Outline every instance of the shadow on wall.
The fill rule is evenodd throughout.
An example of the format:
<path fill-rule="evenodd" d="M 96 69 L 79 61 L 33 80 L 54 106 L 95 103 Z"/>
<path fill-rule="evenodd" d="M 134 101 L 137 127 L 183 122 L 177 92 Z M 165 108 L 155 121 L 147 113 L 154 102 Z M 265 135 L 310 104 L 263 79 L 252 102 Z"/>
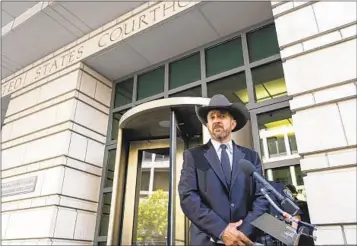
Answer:
<path fill-rule="evenodd" d="M 1 110 L 1 125 L 0 130 L 1 130 L 3 125 L 6 114 L 10 100 L 11 96 L 11 94 L 7 95 L 1 98 L 1 106 L 0 104 Z"/>

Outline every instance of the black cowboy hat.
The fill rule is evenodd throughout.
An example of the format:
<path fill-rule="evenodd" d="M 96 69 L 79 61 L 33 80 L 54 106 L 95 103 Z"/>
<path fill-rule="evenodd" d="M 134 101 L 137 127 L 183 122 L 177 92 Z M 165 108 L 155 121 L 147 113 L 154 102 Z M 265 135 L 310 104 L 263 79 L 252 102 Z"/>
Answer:
<path fill-rule="evenodd" d="M 247 122 L 249 118 L 249 113 L 247 109 L 243 103 L 239 102 L 232 103 L 223 95 L 219 94 L 214 96 L 213 96 L 210 101 L 208 106 L 204 106 L 198 107 L 196 105 L 196 113 L 198 117 L 202 124 L 206 126 L 207 122 L 207 117 L 208 113 L 212 110 L 225 110 L 229 112 L 236 121 L 237 123 L 236 127 L 231 131 L 233 132 L 237 131 L 244 127 Z"/>

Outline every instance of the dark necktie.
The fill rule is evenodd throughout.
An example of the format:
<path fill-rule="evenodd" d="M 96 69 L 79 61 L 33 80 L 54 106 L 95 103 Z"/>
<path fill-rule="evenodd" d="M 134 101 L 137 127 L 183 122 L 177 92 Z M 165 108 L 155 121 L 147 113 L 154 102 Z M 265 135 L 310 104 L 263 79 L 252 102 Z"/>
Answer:
<path fill-rule="evenodd" d="M 230 162 L 228 154 L 226 150 L 227 146 L 224 144 L 222 144 L 221 147 L 222 151 L 221 152 L 221 163 L 223 171 L 224 174 L 227 182 L 228 186 L 230 186 L 231 180 L 231 171 Z"/>

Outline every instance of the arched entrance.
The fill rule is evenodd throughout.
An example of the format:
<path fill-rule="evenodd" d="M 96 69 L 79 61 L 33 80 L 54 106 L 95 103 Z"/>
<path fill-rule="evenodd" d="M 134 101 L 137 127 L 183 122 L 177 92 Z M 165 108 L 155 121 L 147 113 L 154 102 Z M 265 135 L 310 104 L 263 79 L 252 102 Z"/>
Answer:
<path fill-rule="evenodd" d="M 209 98 L 185 97 L 161 99 L 145 103 L 129 110 L 122 117 L 119 123 L 118 138 L 113 185 L 112 202 L 110 213 L 107 245 L 141 245 L 145 244 L 186 245 L 188 241 L 188 222 L 181 210 L 177 190 L 177 186 L 182 166 L 182 155 L 184 150 L 205 142 L 209 139 L 208 132 L 201 124 L 197 118 L 195 112 L 195 105 L 208 105 Z M 248 125 L 248 129 L 236 136 L 245 141 L 252 138 L 246 135 L 251 132 Z"/>

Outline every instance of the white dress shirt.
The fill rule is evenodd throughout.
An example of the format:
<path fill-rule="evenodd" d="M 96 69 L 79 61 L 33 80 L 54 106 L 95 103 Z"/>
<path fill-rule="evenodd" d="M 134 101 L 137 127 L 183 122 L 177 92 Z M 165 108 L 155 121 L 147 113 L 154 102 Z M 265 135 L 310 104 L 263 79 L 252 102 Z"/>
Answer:
<path fill-rule="evenodd" d="M 231 170 L 232 170 L 233 156 L 233 144 L 231 139 L 230 141 L 225 144 L 227 146 L 226 151 L 227 149 L 228 158 L 229 156 Z M 211 141 L 215 149 L 218 156 L 219 160 L 221 159 L 221 152 L 222 150 L 221 145 L 218 141 L 211 139 Z"/>

